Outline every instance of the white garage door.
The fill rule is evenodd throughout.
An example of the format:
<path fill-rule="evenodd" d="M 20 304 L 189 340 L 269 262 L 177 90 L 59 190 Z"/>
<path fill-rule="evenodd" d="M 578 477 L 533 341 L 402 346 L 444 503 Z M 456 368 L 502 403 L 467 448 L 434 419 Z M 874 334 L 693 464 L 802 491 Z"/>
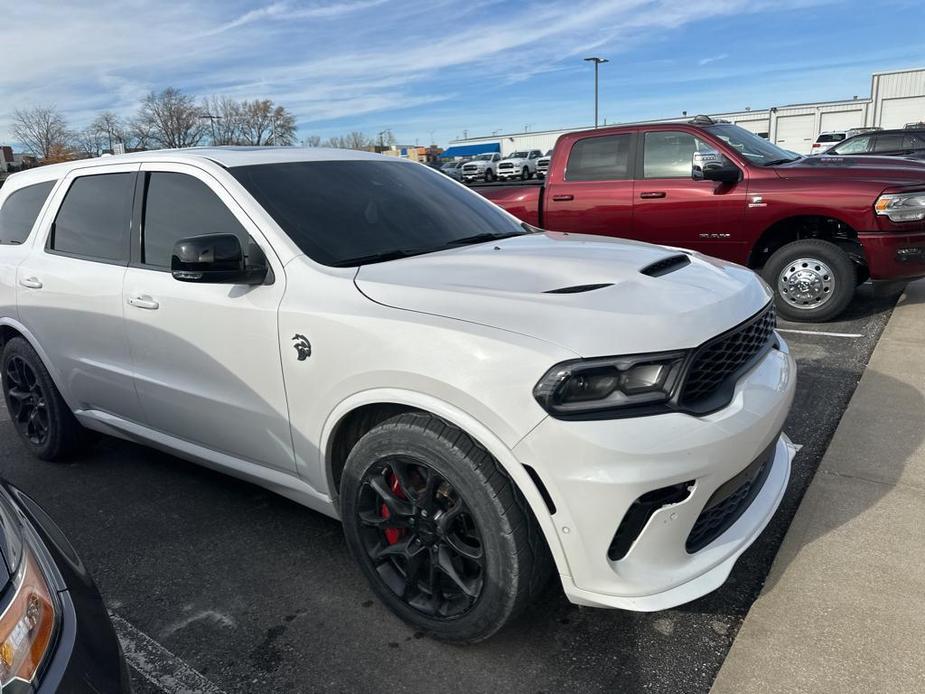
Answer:
<path fill-rule="evenodd" d="M 785 149 L 791 150 L 801 154 L 809 154 L 814 137 L 814 122 L 815 118 L 813 114 L 806 115 L 780 116 L 777 120 L 777 132 L 776 143 Z"/>
<path fill-rule="evenodd" d="M 762 118 L 760 119 L 736 120 L 735 124 L 753 133 L 758 134 L 764 137 L 767 137 L 769 132 L 769 118 Z"/>
<path fill-rule="evenodd" d="M 863 127 L 863 111 L 860 109 L 855 110 L 834 112 L 823 112 L 821 115 L 820 128 L 820 132 L 831 131 L 842 131 L 854 128 Z"/>
<path fill-rule="evenodd" d="M 900 128 L 909 123 L 925 121 L 925 96 L 918 96 L 888 99 L 884 99 L 881 105 L 880 126 L 886 129 L 893 128 Z"/>

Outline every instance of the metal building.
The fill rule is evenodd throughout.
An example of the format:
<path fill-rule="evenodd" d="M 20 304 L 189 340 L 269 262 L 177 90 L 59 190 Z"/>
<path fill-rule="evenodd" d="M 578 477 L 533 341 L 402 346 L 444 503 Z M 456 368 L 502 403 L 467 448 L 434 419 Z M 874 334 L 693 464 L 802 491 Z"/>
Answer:
<path fill-rule="evenodd" d="M 873 73 L 870 97 L 823 102 L 774 106 L 766 109 L 710 114 L 714 117 L 729 120 L 778 144 L 782 147 L 803 154 L 808 154 L 818 133 L 829 130 L 839 130 L 860 127 L 900 128 L 909 123 L 925 121 L 925 68 L 918 68 Z M 449 146 L 491 145 L 493 150 L 497 147 L 504 154 L 519 150 L 539 149 L 545 151 L 551 149 L 560 135 L 577 130 L 588 129 L 591 125 L 573 128 L 452 140 Z M 648 122 L 684 121 L 686 117 L 675 116 Z"/>

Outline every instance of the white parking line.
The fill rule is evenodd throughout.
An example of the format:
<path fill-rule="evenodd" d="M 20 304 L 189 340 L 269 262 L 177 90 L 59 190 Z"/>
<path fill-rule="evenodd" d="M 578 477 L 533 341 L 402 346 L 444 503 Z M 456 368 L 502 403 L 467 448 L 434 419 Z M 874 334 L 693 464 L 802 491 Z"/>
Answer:
<path fill-rule="evenodd" d="M 843 333 L 807 330 L 791 329 L 777 328 L 778 331 L 784 333 L 788 333 L 810 335 L 819 335 L 832 337 L 855 338 L 860 338 L 865 336 L 863 334 L 849 333 Z"/>
<path fill-rule="evenodd" d="M 222 690 L 182 660 L 122 618 L 110 611 L 109 614 L 124 653 L 127 663 L 152 685 L 166 694 L 225 694 Z"/>

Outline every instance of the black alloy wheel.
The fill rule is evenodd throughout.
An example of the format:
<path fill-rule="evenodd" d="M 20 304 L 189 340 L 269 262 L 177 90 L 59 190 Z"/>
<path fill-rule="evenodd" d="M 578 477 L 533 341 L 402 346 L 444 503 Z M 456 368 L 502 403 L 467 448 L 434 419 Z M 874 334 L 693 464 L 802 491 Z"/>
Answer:
<path fill-rule="evenodd" d="M 6 393 L 11 417 L 17 429 L 23 437 L 35 446 L 41 446 L 47 442 L 49 434 L 49 418 L 45 394 L 31 366 L 21 356 L 14 356 L 6 362 L 5 374 L 8 384 Z"/>
<path fill-rule="evenodd" d="M 479 598 L 482 590 L 484 571 L 484 555 L 481 535 L 465 501 L 446 479 L 423 461 L 401 456 L 383 459 L 364 478 L 358 502 L 359 522 L 364 526 L 363 541 L 366 552 L 382 579 L 400 599 L 415 610 L 436 619 L 453 619 L 469 611 Z"/>

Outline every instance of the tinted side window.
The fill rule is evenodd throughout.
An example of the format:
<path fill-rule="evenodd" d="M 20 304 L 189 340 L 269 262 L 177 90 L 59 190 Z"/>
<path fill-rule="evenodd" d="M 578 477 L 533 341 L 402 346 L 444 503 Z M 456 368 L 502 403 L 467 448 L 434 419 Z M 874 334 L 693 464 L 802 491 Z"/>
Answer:
<path fill-rule="evenodd" d="M 902 148 L 905 149 L 925 149 L 925 134 L 919 133 L 908 133 L 904 136 Z"/>
<path fill-rule="evenodd" d="M 574 144 L 569 155 L 565 179 L 571 181 L 621 180 L 630 178 L 630 152 L 633 134 L 628 133 L 616 135 L 586 138 L 578 141 Z"/>
<path fill-rule="evenodd" d="M 49 247 L 56 251 L 112 262 L 128 262 L 130 230 L 135 173 L 116 173 L 83 176 L 76 178 L 67 193 L 57 215 Z"/>
<path fill-rule="evenodd" d="M 903 144 L 903 134 L 889 134 L 885 135 L 880 135 L 876 137 L 873 151 L 878 151 L 876 152 L 897 150 L 901 149 Z"/>
<path fill-rule="evenodd" d="M 643 178 L 689 178 L 691 174 L 691 165 L 694 152 L 707 149 L 706 145 L 692 135 L 684 132 L 662 131 L 654 131 L 645 134 L 643 174 Z"/>
<path fill-rule="evenodd" d="M 155 172 L 148 174 L 143 221 L 142 262 L 147 265 L 163 268 L 170 268 L 173 247 L 178 239 L 200 235 L 222 233 L 236 234 L 246 252 L 249 236 L 228 208 L 205 183 L 191 176 L 177 173 Z"/>
<path fill-rule="evenodd" d="M 10 194 L 0 209 L 0 244 L 22 244 L 28 236 L 45 201 L 56 181 L 49 181 L 25 187 Z"/>

